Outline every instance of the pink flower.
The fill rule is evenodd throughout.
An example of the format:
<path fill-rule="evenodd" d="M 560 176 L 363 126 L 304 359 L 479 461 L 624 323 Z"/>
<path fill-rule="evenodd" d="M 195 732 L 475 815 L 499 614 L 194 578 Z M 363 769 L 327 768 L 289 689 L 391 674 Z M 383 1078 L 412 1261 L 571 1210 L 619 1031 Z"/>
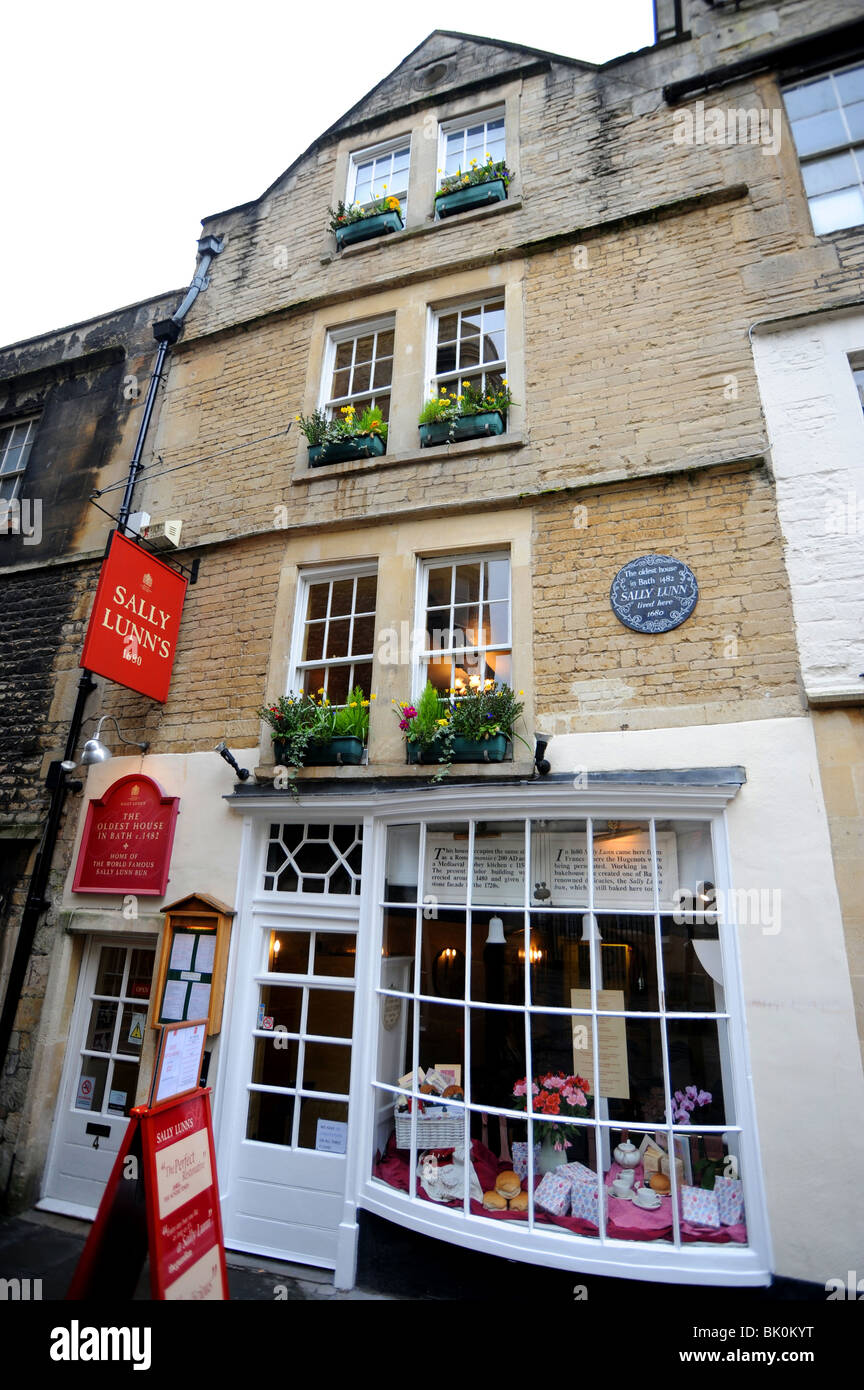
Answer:
<path fill-rule="evenodd" d="M 581 1107 L 587 1106 L 587 1099 L 585 1095 L 581 1090 L 577 1090 L 576 1095 L 575 1104 Z"/>
<path fill-rule="evenodd" d="M 523 1078 L 521 1081 L 517 1082 L 513 1089 L 513 1096 L 525 1096 L 527 1089 L 527 1078 Z"/>
<path fill-rule="evenodd" d="M 543 1086 L 549 1089 L 560 1090 L 566 1085 L 566 1078 L 559 1075 L 550 1074 L 541 1078 Z"/>

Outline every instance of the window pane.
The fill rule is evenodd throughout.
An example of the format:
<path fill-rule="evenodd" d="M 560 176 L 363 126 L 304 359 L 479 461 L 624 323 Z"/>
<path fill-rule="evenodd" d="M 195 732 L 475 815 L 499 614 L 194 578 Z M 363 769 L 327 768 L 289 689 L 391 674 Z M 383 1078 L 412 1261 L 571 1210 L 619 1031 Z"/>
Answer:
<path fill-rule="evenodd" d="M 372 369 L 370 363 L 365 363 L 356 366 L 354 371 L 351 389 L 353 393 L 368 391 L 371 386 L 371 379 Z"/>
<path fill-rule="evenodd" d="M 847 143 L 846 129 L 839 111 L 834 110 L 793 122 L 793 134 L 799 155 L 805 155 Z"/>
<path fill-rule="evenodd" d="M 350 1038 L 352 1034 L 354 999 L 353 991 L 344 990 L 309 988 L 308 995 L 307 1033 L 321 1036 Z M 328 1087 L 315 1087 L 312 1089 L 332 1089 Z"/>
<path fill-rule="evenodd" d="M 462 603 L 472 601 L 476 602 L 480 596 L 480 580 L 481 566 L 480 562 L 466 564 L 455 565 L 455 602 Z"/>
<path fill-rule="evenodd" d="M 302 1099 L 301 1104 L 298 1144 L 300 1148 L 315 1149 L 318 1137 L 318 1120 L 347 1124 L 348 1116 L 348 1106 L 345 1102 L 311 1099 Z"/>
<path fill-rule="evenodd" d="M 116 1061 L 113 1069 L 108 1097 L 107 1109 L 108 1113 L 128 1116 L 131 1108 L 135 1105 L 139 1066 L 137 1061 Z"/>
<path fill-rule="evenodd" d="M 275 973 L 292 974 L 306 974 L 308 970 L 310 936 L 309 932 L 299 931 L 273 931 L 270 936 L 268 970 Z"/>
<path fill-rule="evenodd" d="M 320 932 L 316 933 L 314 970 L 314 974 L 353 978 L 355 965 L 356 939 L 353 933 L 341 933 Z M 348 830 L 353 838 L 353 827 L 336 827 L 335 830 Z"/>
<path fill-rule="evenodd" d="M 352 654 L 368 654 L 372 652 L 374 641 L 374 635 L 375 621 L 372 615 L 365 617 L 359 617 L 354 620 L 351 648 Z M 364 692 L 368 695 L 368 689 Z"/>
<path fill-rule="evenodd" d="M 91 1016 L 85 1043 L 85 1049 L 101 1052 L 112 1052 L 115 1027 L 117 1016 L 117 1004 L 95 1001 L 91 1007 Z"/>
<path fill-rule="evenodd" d="M 290 1033 L 298 1033 L 300 1026 L 302 995 L 302 989 L 298 987 L 289 987 L 266 985 L 261 987 L 261 1003 L 263 1007 L 263 1017 L 273 1017 L 274 1027 L 280 1026 Z"/>
<path fill-rule="evenodd" d="M 460 345 L 459 363 L 460 369 L 471 368 L 477 366 L 480 361 L 480 340 L 476 337 L 472 337 L 467 339 L 463 339 Z"/>
<path fill-rule="evenodd" d="M 325 627 L 323 622 L 310 623 L 306 630 L 306 637 L 302 657 L 303 661 L 320 659 L 323 655 L 323 650 Z"/>
<path fill-rule="evenodd" d="M 856 101 L 864 101 L 864 66 L 859 66 L 844 72 L 836 74 L 835 79 L 837 90 L 844 106 Z"/>
<path fill-rule="evenodd" d="M 851 137 L 855 141 L 864 138 L 864 102 L 859 102 L 845 107 L 845 114 Z"/>
<path fill-rule="evenodd" d="M 336 369 L 350 368 L 353 356 L 353 340 L 349 340 L 341 342 L 336 345 L 335 364 Z"/>
<path fill-rule="evenodd" d="M 438 324 L 438 344 L 455 341 L 457 337 L 458 314 L 446 314 L 439 317 Z"/>
<path fill-rule="evenodd" d="M 330 605 L 330 617 L 341 616 L 351 612 L 354 592 L 354 584 L 353 577 L 334 581 L 332 585 L 332 591 Z"/>
<path fill-rule="evenodd" d="M 810 206 L 815 233 L 822 234 L 846 227 L 858 225 L 864 222 L 864 196 L 861 189 L 856 187 L 810 200 Z"/>
<path fill-rule="evenodd" d="M 332 389 L 332 398 L 337 399 L 349 395 L 351 387 L 351 376 L 350 369 L 343 369 L 335 372 L 334 375 Z"/>
<path fill-rule="evenodd" d="M 387 357 L 377 361 L 374 367 L 373 385 L 377 388 L 388 386 L 391 384 L 393 363 L 391 357 Z"/>
<path fill-rule="evenodd" d="M 326 656 L 330 658 L 348 655 L 348 643 L 350 623 L 348 619 L 331 620 L 328 629 Z"/>
<path fill-rule="evenodd" d="M 507 1108 L 513 1105 L 513 1086 L 526 1075 L 524 1012 L 520 1011 L 488 1010 L 478 1007 L 470 1011 L 471 1039 L 471 1101 L 473 1105 Z"/>
<path fill-rule="evenodd" d="M 286 1037 L 283 1033 L 275 1032 L 272 1038 L 256 1038 L 255 1043 L 251 1080 L 259 1084 L 286 1087 L 295 1087 L 297 1078 L 297 1062 L 299 1047 L 298 1040 Z"/>
<path fill-rule="evenodd" d="M 465 959 L 465 912 L 438 910 L 435 917 L 423 921 L 422 927 L 421 970 L 421 993 L 447 999 L 459 1000 L 465 997 L 466 964 Z"/>
<path fill-rule="evenodd" d="M 802 177 L 807 194 L 812 196 L 850 187 L 858 181 L 858 172 L 851 151 L 822 160 L 813 161 L 802 166 Z"/>
<path fill-rule="evenodd" d="M 99 965 L 96 984 L 95 993 L 101 995 L 119 996 L 121 990 L 126 951 L 124 947 L 101 947 Z"/>
<path fill-rule="evenodd" d="M 436 370 L 439 374 L 453 371 L 456 367 L 457 359 L 457 351 L 455 343 L 438 347 L 436 358 Z"/>
<path fill-rule="evenodd" d="M 374 612 L 376 603 L 377 587 L 377 575 L 367 575 L 365 576 L 358 576 L 357 581 L 356 600 L 358 612 Z"/>
<path fill-rule="evenodd" d="M 829 77 L 785 91 L 784 96 L 790 120 L 794 121 L 836 108 L 837 103 L 833 87 Z"/>
<path fill-rule="evenodd" d="M 76 1093 L 75 1108 L 98 1112 L 102 1109 L 106 1078 L 108 1074 L 109 1060 L 103 1058 L 83 1057 L 81 1061 L 81 1066 Z"/>
<path fill-rule="evenodd" d="M 290 1147 L 295 1100 L 293 1096 L 264 1092 L 252 1092 L 250 1096 L 246 1134 L 247 1139 Z"/>
<path fill-rule="evenodd" d="M 338 666 L 329 669 L 327 676 L 327 696 L 332 705 L 340 705 L 345 703 L 351 686 L 351 668 L 347 666 Z"/>

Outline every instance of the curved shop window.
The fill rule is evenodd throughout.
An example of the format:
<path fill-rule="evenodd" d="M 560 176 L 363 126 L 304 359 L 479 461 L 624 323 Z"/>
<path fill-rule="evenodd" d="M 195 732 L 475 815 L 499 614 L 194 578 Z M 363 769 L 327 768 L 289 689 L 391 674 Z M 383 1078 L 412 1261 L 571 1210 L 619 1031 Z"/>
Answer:
<path fill-rule="evenodd" d="M 720 822 L 705 819 L 466 819 L 394 825 L 387 828 L 373 1076 L 373 1152 L 362 1204 L 414 1228 L 515 1258 L 644 1278 L 763 1283 L 766 1269 L 757 1156 L 751 1126 L 734 948 L 716 912 Z"/>

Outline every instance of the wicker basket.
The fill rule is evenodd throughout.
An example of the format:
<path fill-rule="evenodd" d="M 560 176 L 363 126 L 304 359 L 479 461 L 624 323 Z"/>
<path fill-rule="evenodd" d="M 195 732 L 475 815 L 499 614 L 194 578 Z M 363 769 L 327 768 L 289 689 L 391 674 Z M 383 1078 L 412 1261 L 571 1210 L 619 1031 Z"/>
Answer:
<path fill-rule="evenodd" d="M 462 1110 L 443 1108 L 437 1114 L 417 1116 L 417 1149 L 444 1149 L 459 1146 L 464 1143 L 464 1119 Z M 397 1149 L 410 1150 L 412 1116 L 410 1111 L 401 1111 L 394 1114 Z"/>

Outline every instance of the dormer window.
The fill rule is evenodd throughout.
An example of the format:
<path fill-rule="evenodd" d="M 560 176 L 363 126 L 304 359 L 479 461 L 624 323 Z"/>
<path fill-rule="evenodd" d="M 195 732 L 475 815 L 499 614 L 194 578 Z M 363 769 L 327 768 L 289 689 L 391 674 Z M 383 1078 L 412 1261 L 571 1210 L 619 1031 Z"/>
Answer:
<path fill-rule="evenodd" d="M 496 164 L 505 160 L 505 109 L 501 107 L 476 114 L 469 118 L 461 117 L 442 124 L 440 128 L 439 165 L 438 187 L 447 178 L 461 171 L 466 172 L 471 169 L 473 160 L 479 166 L 485 165 L 490 158 Z"/>
<path fill-rule="evenodd" d="M 357 203 L 364 208 L 385 197 L 395 197 L 400 200 L 404 221 L 408 191 L 410 160 L 410 136 L 403 136 L 368 149 L 350 155 L 346 200 L 347 204 Z"/>

